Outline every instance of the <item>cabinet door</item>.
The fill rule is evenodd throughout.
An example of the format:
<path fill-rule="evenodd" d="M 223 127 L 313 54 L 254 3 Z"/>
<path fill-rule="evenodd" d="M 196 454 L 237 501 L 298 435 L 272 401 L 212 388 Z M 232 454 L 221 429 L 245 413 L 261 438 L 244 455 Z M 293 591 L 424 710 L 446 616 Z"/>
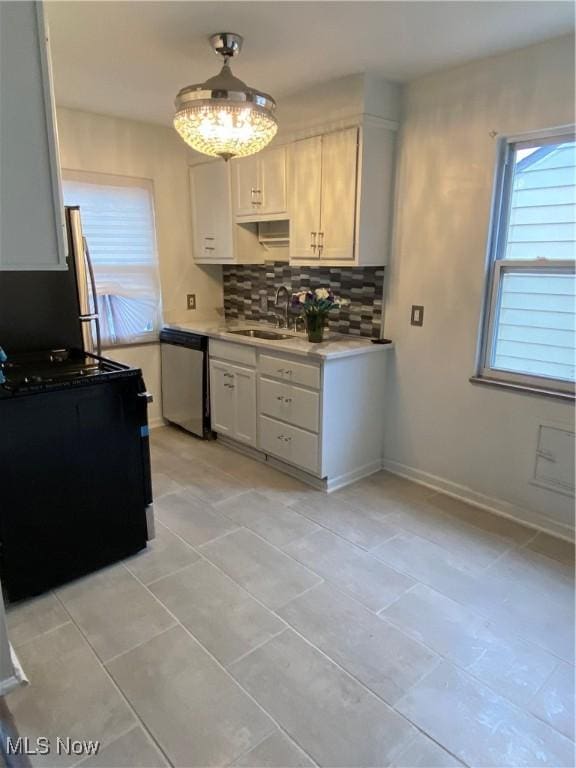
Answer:
<path fill-rule="evenodd" d="M 317 238 L 320 224 L 321 176 L 321 137 L 315 137 L 295 142 L 292 148 L 290 209 L 290 259 L 310 260 L 318 258 Z"/>
<path fill-rule="evenodd" d="M 324 135 L 322 139 L 322 183 L 320 241 L 320 259 L 328 261 L 354 261 L 357 172 L 358 132 L 356 128 L 353 128 Z"/>
<path fill-rule="evenodd" d="M 287 214 L 287 193 L 286 148 L 282 146 L 264 152 L 259 156 L 260 168 L 258 188 L 262 191 L 262 200 L 261 213 L 269 215 Z"/>
<path fill-rule="evenodd" d="M 211 423 L 212 429 L 218 433 L 233 436 L 234 428 L 235 399 L 233 366 L 219 361 L 210 361 L 210 383 Z"/>
<path fill-rule="evenodd" d="M 194 259 L 203 261 L 208 260 L 219 262 L 231 261 L 234 257 L 233 248 L 229 169 L 226 163 L 219 161 L 190 167 L 190 182 L 194 244 Z"/>
<path fill-rule="evenodd" d="M 250 156 L 231 161 L 234 193 L 235 213 L 238 217 L 244 215 L 253 217 L 254 213 L 260 210 L 263 202 L 262 195 L 262 190 L 259 177 L 259 160 L 257 155 Z"/>
<path fill-rule="evenodd" d="M 256 380 L 255 371 L 233 366 L 233 372 L 234 414 L 235 420 L 233 437 L 238 440 L 256 447 L 256 425 L 257 421 L 256 410 Z"/>
<path fill-rule="evenodd" d="M 41 3 L 22 0 L 18 2 L 0 2 L 0 70 L 2 74 L 0 93 L 0 133 L 2 164 L 0 176 L 0 270 L 41 270 L 66 269 L 67 250 L 61 188 L 55 112 L 52 89 L 49 53 Z"/>

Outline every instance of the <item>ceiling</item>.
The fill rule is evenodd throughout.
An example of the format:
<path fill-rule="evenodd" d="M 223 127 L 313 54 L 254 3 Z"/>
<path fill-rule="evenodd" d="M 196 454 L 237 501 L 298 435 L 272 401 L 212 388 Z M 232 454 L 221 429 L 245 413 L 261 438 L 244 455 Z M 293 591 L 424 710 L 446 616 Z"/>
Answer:
<path fill-rule="evenodd" d="M 448 2 L 189 2 L 63 2 L 48 0 L 47 5 L 52 44 L 57 104 L 64 106 L 156 123 L 171 124 L 174 96 L 182 86 L 202 81 L 215 74 L 220 64 L 208 45 L 207 36 L 218 31 L 235 31 L 246 37 L 242 55 L 234 63 L 234 73 L 253 86 L 273 94 L 276 99 L 323 81 L 367 70 L 393 80 L 405 82 L 427 73 L 567 33 L 574 30 L 574 5 L 570 2 L 540 1 Z"/>

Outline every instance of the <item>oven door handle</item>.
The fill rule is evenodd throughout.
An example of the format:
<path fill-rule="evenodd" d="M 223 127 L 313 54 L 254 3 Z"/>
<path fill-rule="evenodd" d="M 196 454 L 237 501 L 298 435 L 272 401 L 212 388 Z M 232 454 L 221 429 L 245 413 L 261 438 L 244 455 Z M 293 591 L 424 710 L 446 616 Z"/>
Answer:
<path fill-rule="evenodd" d="M 147 403 L 151 403 L 154 401 L 153 394 L 147 391 L 142 391 L 144 392 L 139 392 L 137 396 L 140 398 L 144 398 L 145 399 Z"/>

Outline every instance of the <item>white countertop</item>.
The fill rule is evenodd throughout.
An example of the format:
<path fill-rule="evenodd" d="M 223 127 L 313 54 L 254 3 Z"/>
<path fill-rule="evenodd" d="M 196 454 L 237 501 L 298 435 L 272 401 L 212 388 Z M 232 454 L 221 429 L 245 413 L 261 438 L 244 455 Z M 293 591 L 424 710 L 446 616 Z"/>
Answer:
<path fill-rule="evenodd" d="M 305 333 L 276 328 L 265 323 L 243 322 L 228 322 L 211 320 L 186 323 L 166 323 L 164 327 L 181 331 L 193 333 L 240 344 L 321 359 L 331 359 L 369 353 L 379 353 L 393 348 L 393 344 L 373 344 L 369 338 L 343 335 L 326 332 L 324 341 L 320 343 L 309 343 Z M 290 334 L 291 338 L 279 340 L 268 340 L 231 334 L 229 330 L 255 328 Z"/>

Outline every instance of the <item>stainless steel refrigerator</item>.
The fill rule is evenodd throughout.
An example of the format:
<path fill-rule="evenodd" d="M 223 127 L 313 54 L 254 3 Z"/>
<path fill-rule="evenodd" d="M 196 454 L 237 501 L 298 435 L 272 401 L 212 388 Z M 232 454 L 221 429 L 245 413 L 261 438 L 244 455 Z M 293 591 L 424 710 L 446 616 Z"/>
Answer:
<path fill-rule="evenodd" d="M 0 344 L 8 353 L 51 349 L 78 348 L 97 354 L 101 352 L 99 318 L 94 275 L 87 243 L 82 231 L 81 213 L 79 207 L 65 207 L 68 248 L 68 269 L 56 271 L 20 271 L 0 272 Z"/>

